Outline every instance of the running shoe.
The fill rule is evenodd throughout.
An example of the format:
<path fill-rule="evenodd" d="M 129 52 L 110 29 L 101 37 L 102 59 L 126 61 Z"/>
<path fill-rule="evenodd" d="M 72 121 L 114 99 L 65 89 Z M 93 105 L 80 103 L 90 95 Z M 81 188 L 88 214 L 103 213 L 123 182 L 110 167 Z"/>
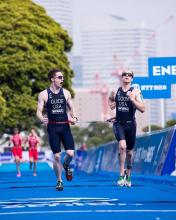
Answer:
<path fill-rule="evenodd" d="M 21 177 L 21 173 L 19 171 L 17 174 L 17 177 Z"/>
<path fill-rule="evenodd" d="M 119 176 L 119 178 L 117 182 L 117 185 L 120 186 L 124 186 L 125 184 L 125 176 Z"/>
<path fill-rule="evenodd" d="M 125 181 L 125 185 L 128 187 L 131 187 L 132 183 L 131 182 L 131 177 L 129 176 L 127 176 Z"/>
<path fill-rule="evenodd" d="M 63 183 L 60 181 L 58 181 L 56 186 L 56 190 L 61 191 L 63 191 Z"/>
<path fill-rule="evenodd" d="M 35 172 L 34 171 L 33 176 L 37 176 L 37 173 Z"/>
<path fill-rule="evenodd" d="M 63 164 L 63 168 L 64 168 L 67 181 L 71 181 L 73 178 L 73 174 L 69 166 L 70 165 L 68 165 L 64 163 Z"/>

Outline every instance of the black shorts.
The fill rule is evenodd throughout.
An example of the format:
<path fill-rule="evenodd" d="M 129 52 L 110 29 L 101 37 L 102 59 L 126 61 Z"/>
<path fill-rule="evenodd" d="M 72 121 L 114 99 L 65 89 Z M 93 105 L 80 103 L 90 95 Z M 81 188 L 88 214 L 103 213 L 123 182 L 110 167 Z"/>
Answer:
<path fill-rule="evenodd" d="M 73 138 L 69 124 L 48 124 L 47 128 L 49 141 L 51 149 L 54 154 L 57 153 L 61 152 L 61 141 L 63 145 L 65 150 L 73 150 L 75 149 L 74 145 L 74 141 Z"/>
<path fill-rule="evenodd" d="M 136 137 L 136 122 L 134 121 L 126 123 L 125 122 L 123 123 L 115 122 L 113 126 L 113 128 L 114 134 L 117 140 L 117 141 L 124 140 L 126 141 L 127 149 L 128 150 L 132 150 L 134 148 Z"/>

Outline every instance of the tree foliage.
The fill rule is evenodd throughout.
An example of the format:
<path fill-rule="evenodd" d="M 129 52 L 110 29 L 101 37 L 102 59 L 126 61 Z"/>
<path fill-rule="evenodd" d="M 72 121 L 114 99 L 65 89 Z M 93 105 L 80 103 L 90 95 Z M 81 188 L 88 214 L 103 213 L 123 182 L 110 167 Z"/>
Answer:
<path fill-rule="evenodd" d="M 172 120 L 168 120 L 166 123 L 166 127 L 165 125 L 166 128 L 169 127 L 176 125 L 176 120 L 174 119 L 170 119 Z"/>
<path fill-rule="evenodd" d="M 176 120 L 174 119 L 170 119 L 172 120 L 168 120 L 166 123 L 165 128 L 166 128 L 176 125 Z M 156 125 L 151 125 L 151 131 L 162 130 L 163 128 L 163 127 Z M 149 126 L 147 126 L 143 128 L 142 131 L 145 132 L 149 132 Z"/>
<path fill-rule="evenodd" d="M 102 144 L 104 144 L 111 141 L 114 141 L 115 139 L 112 129 L 109 125 L 109 124 L 102 122 L 91 122 L 87 128 L 81 128 L 73 126 L 72 128 L 72 132 L 74 137 L 75 142 L 77 147 L 81 147 L 81 146 L 84 142 L 87 146 L 89 149 L 89 147 L 98 146 Z"/>
<path fill-rule="evenodd" d="M 2 121 L 5 117 L 7 113 L 6 101 L 5 100 L 2 96 L 1 90 L 0 92 L 0 121 Z"/>
<path fill-rule="evenodd" d="M 155 125 L 150 125 L 151 132 L 152 131 L 162 130 L 163 128 L 161 126 Z M 143 128 L 142 131 L 145 132 L 149 132 L 149 126 L 147 126 Z"/>
<path fill-rule="evenodd" d="M 64 87 L 68 89 L 73 94 L 71 87 L 71 79 L 73 76 L 73 72 L 70 68 L 66 53 L 69 52 L 72 46 L 72 41 L 67 32 L 62 27 L 46 14 L 45 10 L 41 7 L 28 0 L 0 0 L 0 91 L 2 92 L 2 96 L 6 101 L 7 110 L 3 122 L 1 119 L 1 129 L 7 127 L 11 127 L 18 125 L 21 127 L 26 128 L 35 121 L 36 98 L 39 92 L 48 86 L 48 81 L 47 77 L 49 69 L 58 67 L 63 71 L 65 79 Z"/>

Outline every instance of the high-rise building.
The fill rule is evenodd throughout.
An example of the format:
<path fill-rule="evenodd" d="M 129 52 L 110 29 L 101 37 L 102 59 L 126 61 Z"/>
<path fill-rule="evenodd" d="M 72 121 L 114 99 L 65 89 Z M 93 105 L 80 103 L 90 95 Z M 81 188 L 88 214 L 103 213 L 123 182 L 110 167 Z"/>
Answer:
<path fill-rule="evenodd" d="M 73 102 L 77 116 L 79 117 L 79 125 L 83 127 L 88 125 L 90 122 L 95 121 L 104 121 L 104 122 L 108 119 L 115 117 L 115 110 L 111 110 L 108 107 L 108 111 L 106 116 L 104 113 L 104 107 L 103 109 L 104 103 L 104 97 L 101 92 L 96 92 L 96 88 L 92 89 L 86 88 L 75 88 L 75 92 L 76 94 L 74 99 Z M 139 112 L 136 113 L 137 125 L 137 134 L 143 134 L 142 129 L 146 126 L 150 124 L 149 117 L 149 104 L 147 101 L 146 106 L 146 110 L 144 114 L 142 114 Z M 105 117 L 108 116 L 107 118 Z"/>
<path fill-rule="evenodd" d="M 93 87 L 95 84 L 95 76 L 99 74 L 99 80 L 103 84 L 107 84 L 111 88 L 115 89 L 119 86 L 118 75 L 125 69 L 129 69 L 133 71 L 136 76 L 148 76 L 148 57 L 153 57 L 156 55 L 155 34 L 153 30 L 149 28 L 143 27 L 129 26 L 131 27 L 123 25 L 123 27 L 118 26 L 113 29 L 107 30 L 84 30 L 82 34 L 82 53 L 83 61 L 82 59 L 83 69 L 83 87 Z M 149 111 L 143 115 L 138 114 L 137 118 L 145 117 L 147 120 L 140 120 L 140 131 L 137 133 L 140 133 L 142 128 L 146 126 L 150 123 L 152 124 L 156 121 L 160 121 L 160 110 L 157 110 L 158 106 L 157 106 L 151 101 L 146 100 L 147 111 L 150 110 L 150 114 L 149 116 Z M 153 107 L 151 111 L 150 109 L 150 105 Z M 157 118 L 155 115 L 156 112 Z"/>
<path fill-rule="evenodd" d="M 73 31 L 72 12 L 72 1 L 70 0 L 33 0 L 33 2 L 41 6 L 45 9 L 47 14 L 51 17 L 58 23 L 66 30 L 67 30 L 69 35 L 72 39 L 73 35 Z M 67 52 L 67 56 L 72 66 L 73 66 L 73 55 L 71 50 L 68 54 Z"/>
<path fill-rule="evenodd" d="M 106 82 L 109 85 L 114 87 L 117 83 L 117 79 L 113 78 L 113 73 L 116 73 L 121 70 L 125 68 L 130 69 L 134 71 L 135 75 L 140 76 L 148 76 L 148 67 L 147 65 L 148 57 L 152 57 L 155 56 L 156 49 L 155 46 L 155 42 L 154 31 L 148 28 L 132 27 L 134 28 L 125 28 L 123 25 L 123 28 L 117 27 L 116 29 L 104 30 L 95 30 L 83 31 L 82 35 L 82 39 L 83 73 L 83 86 L 90 87 L 94 82 L 95 75 L 98 74 L 101 76 L 102 81 Z"/>
<path fill-rule="evenodd" d="M 73 102 L 75 109 L 76 114 L 78 115 L 81 126 L 85 126 L 86 125 L 92 121 L 101 121 L 103 120 L 102 107 L 102 98 L 100 94 L 99 93 L 92 95 L 90 89 L 80 88 L 76 88 L 75 90 L 76 94 L 75 98 L 73 101 Z"/>
<path fill-rule="evenodd" d="M 72 21 L 72 1 L 70 0 L 33 0 L 33 2 L 38 4 L 45 8 L 46 11 L 48 15 L 54 19 L 57 22 L 62 25 L 63 28 L 68 31 L 69 35 L 72 36 L 72 28 L 73 30 Z"/>
<path fill-rule="evenodd" d="M 74 71 L 74 72 L 75 76 L 74 74 L 73 85 L 75 87 L 82 87 L 82 57 L 80 56 L 73 56 L 72 61 L 73 61 L 72 64 L 72 68 Z"/>

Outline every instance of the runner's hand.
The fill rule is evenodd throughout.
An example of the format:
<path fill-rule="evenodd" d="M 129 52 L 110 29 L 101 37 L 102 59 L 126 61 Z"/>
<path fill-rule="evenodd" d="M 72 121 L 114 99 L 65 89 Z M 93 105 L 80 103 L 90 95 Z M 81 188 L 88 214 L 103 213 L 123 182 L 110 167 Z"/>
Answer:
<path fill-rule="evenodd" d="M 74 125 L 78 122 L 78 118 L 76 117 L 72 117 L 74 118 L 70 118 L 69 120 L 72 125 Z"/>
<path fill-rule="evenodd" d="M 47 117 L 43 117 L 41 120 L 42 124 L 47 125 L 48 123 L 48 118 Z"/>
<path fill-rule="evenodd" d="M 116 117 L 112 117 L 114 118 L 107 119 L 106 121 L 112 123 L 114 123 L 116 121 Z"/>
<path fill-rule="evenodd" d="M 135 94 L 133 92 L 129 91 L 128 90 L 127 95 L 130 99 L 130 101 L 134 101 L 135 99 Z"/>

